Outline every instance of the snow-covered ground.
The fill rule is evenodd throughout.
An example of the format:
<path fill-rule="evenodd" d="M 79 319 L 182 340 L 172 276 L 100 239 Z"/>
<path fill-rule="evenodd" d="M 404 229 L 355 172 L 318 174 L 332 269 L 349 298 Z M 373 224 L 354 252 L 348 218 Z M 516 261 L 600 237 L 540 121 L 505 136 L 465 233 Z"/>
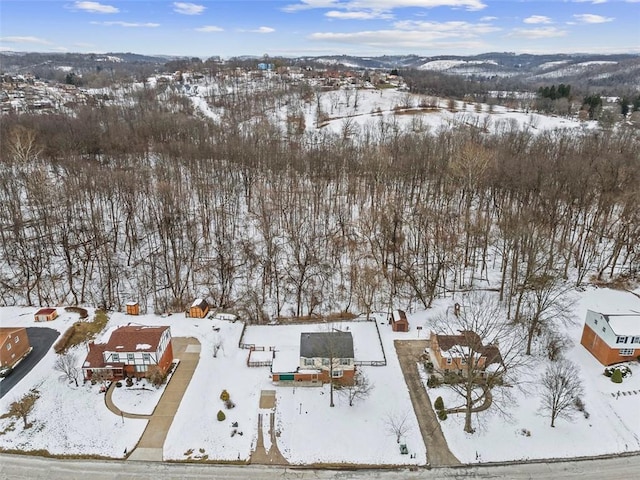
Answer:
<path fill-rule="evenodd" d="M 210 460 L 248 459 L 257 441 L 259 413 L 269 413 L 259 407 L 261 390 L 276 390 L 276 432 L 279 449 L 290 463 L 425 464 L 426 452 L 392 341 L 425 337 L 434 317 L 453 302 L 449 299 L 439 301 L 431 310 L 407 314 L 412 325 L 409 333 L 393 333 L 381 315 L 377 319 L 382 341 L 382 348 L 373 322 L 348 322 L 339 325 L 353 333 L 357 360 L 380 360 L 384 349 L 388 365 L 381 367 L 361 367 L 375 387 L 368 398 L 359 400 L 350 408 L 347 399 L 336 393 L 334 408 L 329 407 L 329 387 L 276 387 L 270 381 L 268 367 L 247 367 L 248 350 L 238 348 L 243 329 L 242 322 L 149 315 L 134 317 L 112 312 L 108 326 L 97 340 L 104 342 L 114 328 L 133 322 L 146 325 L 170 325 L 173 337 L 196 337 L 202 346 L 199 364 L 187 389 L 167 437 L 164 450 L 165 460 L 179 460 L 206 456 Z M 587 308 L 609 312 L 628 309 L 640 310 L 640 299 L 627 292 L 592 288 L 577 293 L 575 312 L 577 323 L 568 330 L 574 344 L 566 356 L 576 364 L 586 392 L 583 397 L 589 417 L 579 414 L 571 421 L 557 419 L 555 428 L 549 427 L 549 419 L 539 413 L 540 397 L 530 382 L 524 390 L 513 388 L 513 401 L 504 405 L 504 414 L 491 409 L 474 419 L 475 434 L 464 434 L 461 416 L 451 415 L 441 424 L 453 453 L 464 462 L 576 456 L 640 450 L 640 367 L 634 360 L 630 365 L 635 374 L 616 385 L 603 375 L 603 367 L 578 343 Z M 52 368 L 57 355 L 51 351 L 0 403 L 0 412 L 7 412 L 10 404 L 34 387 L 41 394 L 29 419 L 33 427 L 24 430 L 20 419 L 0 418 L 0 449 L 45 449 L 54 454 L 89 454 L 120 457 L 135 447 L 148 421 L 123 418 L 110 413 L 97 386 L 69 384 Z M 241 342 L 273 347 L 282 351 L 296 349 L 302 331 L 321 331 L 327 328 L 325 324 L 302 326 L 247 326 Z M 0 308 L 1 326 L 44 326 L 63 331 L 77 319 L 77 315 L 65 312 L 57 319 L 44 325 L 33 323 L 34 308 Z M 161 391 L 128 389 L 124 386 L 114 391 L 115 404 L 132 413 L 149 413 L 157 401 Z M 388 431 L 388 417 L 407 415 L 410 427 L 403 439 L 412 455 L 400 455 L 395 437 Z M 522 376 L 531 381 L 544 370 L 545 359 L 537 358 L 537 366 Z M 428 390 L 432 401 L 440 394 L 450 406 L 453 400 L 444 388 Z M 236 406 L 227 410 L 219 395 L 226 388 Z M 269 449 L 268 425 L 263 414 L 265 448 Z M 226 419 L 220 423 L 216 417 L 219 410 L 225 411 Z M 223 346 L 214 358 L 213 346 L 221 341 Z M 84 360 L 85 350 L 77 347 L 79 363 Z M 233 435 L 232 423 L 239 423 Z"/>

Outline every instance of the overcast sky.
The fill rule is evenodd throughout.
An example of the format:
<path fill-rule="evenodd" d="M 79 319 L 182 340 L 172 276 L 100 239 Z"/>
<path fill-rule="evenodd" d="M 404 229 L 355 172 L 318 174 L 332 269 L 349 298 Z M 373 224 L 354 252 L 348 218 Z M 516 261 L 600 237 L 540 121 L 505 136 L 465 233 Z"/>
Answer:
<path fill-rule="evenodd" d="M 216 0 L 180 2 L 133 0 L 120 1 L 0 0 L 0 51 L 127 52 L 207 57 L 217 55 L 224 57 L 243 55 L 293 56 L 335 54 L 372 55 L 396 54 L 443 55 L 467 55 L 498 51 L 524 53 L 640 53 L 640 0 L 500 0 Z"/>

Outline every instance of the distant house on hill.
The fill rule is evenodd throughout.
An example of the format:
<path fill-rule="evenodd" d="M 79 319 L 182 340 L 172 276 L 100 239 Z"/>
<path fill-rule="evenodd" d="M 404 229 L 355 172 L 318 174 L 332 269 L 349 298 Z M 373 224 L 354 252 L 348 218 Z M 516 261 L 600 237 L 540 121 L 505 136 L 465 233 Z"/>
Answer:
<path fill-rule="evenodd" d="M 351 332 L 314 332 L 301 334 L 299 355 L 297 357 L 276 352 L 272 367 L 272 381 L 277 384 L 297 384 L 310 385 L 328 383 L 332 380 L 336 383 L 347 385 L 354 384 L 355 366 L 353 339 Z"/>
<path fill-rule="evenodd" d="M 150 371 L 159 370 L 162 374 L 166 374 L 173 360 L 173 354 L 170 327 L 166 326 L 155 327 L 147 326 L 124 326 L 113 331 L 107 343 L 102 344 L 90 343 L 88 353 L 82 367 L 84 380 L 91 380 L 93 374 L 97 371 L 106 372 L 115 379 L 134 376 L 140 378 L 146 376 Z"/>
<path fill-rule="evenodd" d="M 0 327 L 0 368 L 12 368 L 22 358 L 30 352 L 31 348 L 25 327 Z"/>
<path fill-rule="evenodd" d="M 36 312 L 34 316 L 35 322 L 51 321 L 58 317 L 57 309 L 53 308 L 42 308 Z"/>
<path fill-rule="evenodd" d="M 640 355 L 640 313 L 635 312 L 612 314 L 605 314 L 588 310 L 581 339 L 581 344 L 602 364 L 606 366 L 625 361 L 629 361 Z"/>
<path fill-rule="evenodd" d="M 208 304 L 205 299 L 198 298 L 194 300 L 187 313 L 187 317 L 198 318 L 204 318 L 207 314 L 209 310 Z"/>

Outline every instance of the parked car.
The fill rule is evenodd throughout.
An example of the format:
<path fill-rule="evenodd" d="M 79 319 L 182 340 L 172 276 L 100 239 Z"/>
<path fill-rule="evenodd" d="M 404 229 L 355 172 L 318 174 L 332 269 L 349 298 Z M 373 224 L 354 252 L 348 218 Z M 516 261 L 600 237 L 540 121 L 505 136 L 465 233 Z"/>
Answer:
<path fill-rule="evenodd" d="M 0 378 L 3 378 L 8 376 L 13 370 L 11 367 L 4 367 L 0 369 Z"/>

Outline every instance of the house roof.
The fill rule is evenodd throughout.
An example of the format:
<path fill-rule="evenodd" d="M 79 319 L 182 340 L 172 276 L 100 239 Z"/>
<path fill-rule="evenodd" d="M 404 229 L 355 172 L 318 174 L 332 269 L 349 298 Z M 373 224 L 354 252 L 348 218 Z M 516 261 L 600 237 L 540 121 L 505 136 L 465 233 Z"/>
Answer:
<path fill-rule="evenodd" d="M 402 310 L 394 310 L 392 313 L 392 317 L 394 322 L 402 321 L 407 322 L 406 313 Z"/>
<path fill-rule="evenodd" d="M 497 363 L 502 363 L 502 358 L 497 346 L 493 345 L 483 346 L 482 340 L 478 334 L 472 331 L 462 330 L 459 335 L 436 335 L 437 342 L 442 352 L 447 356 L 461 356 L 455 354 L 471 349 L 486 357 L 486 364 Z"/>
<path fill-rule="evenodd" d="M 332 357 L 341 358 L 354 358 L 353 338 L 351 332 L 314 332 L 312 333 L 301 333 L 300 348 L 300 356 L 307 358 L 328 358 Z"/>
<path fill-rule="evenodd" d="M 6 340 L 6 339 L 11 337 L 12 336 L 25 329 L 24 327 L 0 327 L 0 344 L 3 344 Z"/>
<path fill-rule="evenodd" d="M 607 314 L 603 315 L 611 327 L 611 328 L 616 335 L 640 335 L 640 313 L 629 313 L 627 314 Z"/>
<path fill-rule="evenodd" d="M 203 310 L 207 308 L 208 306 L 206 300 L 200 298 L 196 298 L 198 299 L 195 299 L 191 306 L 192 308 L 194 307 L 198 307 L 202 309 Z"/>
<path fill-rule="evenodd" d="M 105 345 L 105 351 L 128 352 L 156 352 L 163 332 L 171 327 L 165 326 L 155 327 L 147 326 L 124 326 L 113 331 L 108 342 Z"/>

